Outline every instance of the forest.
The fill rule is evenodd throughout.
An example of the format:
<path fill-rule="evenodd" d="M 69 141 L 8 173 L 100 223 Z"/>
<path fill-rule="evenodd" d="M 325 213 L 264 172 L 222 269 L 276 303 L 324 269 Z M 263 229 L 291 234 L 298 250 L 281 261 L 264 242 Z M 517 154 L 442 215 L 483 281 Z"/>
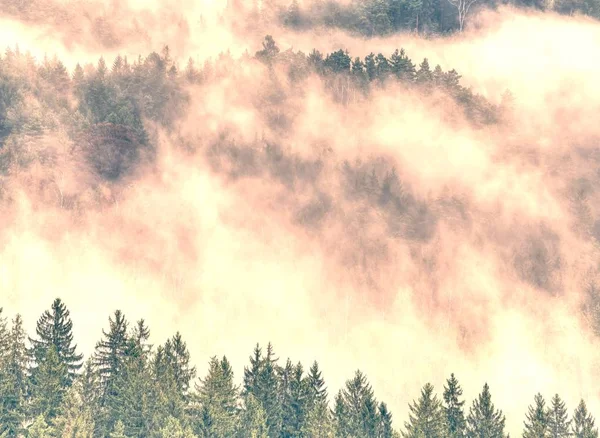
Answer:
<path fill-rule="evenodd" d="M 0 436 L 48 438 L 135 437 L 177 438 L 210 437 L 277 438 L 281 437 L 356 438 L 448 438 L 502 438 L 510 436 L 505 432 L 505 415 L 493 404 L 490 387 L 486 383 L 471 405 L 466 405 L 458 378 L 452 374 L 447 380 L 440 399 L 431 383 L 426 383 L 418 396 L 409 406 L 409 420 L 403 425 L 396 424 L 385 402 L 377 399 L 366 375 L 358 370 L 335 395 L 329 395 L 325 379 L 316 360 L 307 369 L 300 363 L 279 359 L 270 342 L 265 349 L 256 344 L 243 371 L 243 386 L 235 385 L 233 366 L 224 355 L 210 358 L 207 376 L 197 378 L 186 343 L 179 332 L 157 347 L 150 343 L 150 329 L 143 319 L 132 325 L 119 309 L 110 316 L 92 355 L 85 360 L 78 350 L 69 311 L 65 303 L 57 298 L 37 321 L 34 338 L 27 335 L 20 315 L 16 315 L 9 325 L 4 314 L 0 320 Z M 598 438 L 593 417 L 582 400 L 571 415 L 560 396 L 555 394 L 547 405 L 542 394 L 536 394 L 525 416 L 523 438 Z"/>
<path fill-rule="evenodd" d="M 164 0 L 151 12 L 131 2 L 0 0 L 0 25 L 19 36 L 0 57 L 0 438 L 510 438 L 599 438 L 595 420 L 600 330 L 600 136 L 594 119 L 600 104 L 599 65 L 593 58 L 599 40 L 599 0 L 396 0 L 228 1 L 209 27 L 203 15 L 194 28 L 191 3 Z M 239 361 L 241 341 L 248 342 L 248 361 Z M 56 297 L 36 322 L 37 306 Z M 201 48 L 214 44 L 222 52 L 211 57 Z M 588 51 L 573 60 L 574 46 Z"/>

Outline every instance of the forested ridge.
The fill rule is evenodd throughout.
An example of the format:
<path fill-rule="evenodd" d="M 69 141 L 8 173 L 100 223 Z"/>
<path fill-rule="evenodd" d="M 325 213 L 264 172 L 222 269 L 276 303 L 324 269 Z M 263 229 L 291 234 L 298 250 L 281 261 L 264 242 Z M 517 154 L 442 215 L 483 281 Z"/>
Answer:
<path fill-rule="evenodd" d="M 288 28 L 305 31 L 321 28 L 337 28 L 354 34 L 368 37 L 389 35 L 398 32 L 412 32 L 424 35 L 439 35 L 462 31 L 470 16 L 481 8 L 495 8 L 508 5 L 524 10 L 535 11 L 554 12 L 565 15 L 582 14 L 596 19 L 600 19 L 600 3 L 596 0 L 559 0 L 555 1 L 539 0 L 368 0 L 364 1 L 356 0 L 348 1 L 322 0 L 307 2 L 292 1 L 288 3 L 276 0 L 254 1 L 249 7 L 239 0 L 229 0 L 225 16 L 239 16 L 240 11 L 248 11 L 244 21 L 239 24 L 247 28 L 263 25 L 267 23 L 277 22 Z"/>
<path fill-rule="evenodd" d="M 480 394 L 468 406 L 457 378 L 453 373 L 447 380 L 440 399 L 431 383 L 424 384 L 420 394 L 410 405 L 407 421 L 399 426 L 403 413 L 394 418 L 384 401 L 378 400 L 366 376 L 359 369 L 336 394 L 331 394 L 316 360 L 307 369 L 300 363 L 280 360 L 271 344 L 264 348 L 257 344 L 243 369 L 243 385 L 237 385 L 233 366 L 224 355 L 210 358 L 207 376 L 197 377 L 186 343 L 179 331 L 162 345 L 154 346 L 150 339 L 150 329 L 143 319 L 133 325 L 119 309 L 110 316 L 92 355 L 86 359 L 79 353 L 69 310 L 63 301 L 55 298 L 50 308 L 38 318 L 34 337 L 25 332 L 21 315 L 15 315 L 10 325 L 0 310 L 0 436 L 48 438 L 134 437 L 181 438 L 206 437 L 297 437 L 384 438 L 401 436 L 407 438 L 505 438 L 505 416 L 493 403 L 490 387 L 485 383 Z M 536 394 L 524 420 L 523 438 L 598 438 L 593 417 L 582 400 L 571 415 L 559 395 L 554 395 L 547 406 L 542 394 Z"/>
<path fill-rule="evenodd" d="M 600 151 L 593 119 L 595 89 L 581 90 L 574 79 L 595 77 L 583 62 L 567 81 L 555 64 L 508 56 L 512 53 L 484 32 L 472 37 L 487 41 L 489 58 L 475 47 L 460 69 L 423 58 L 419 46 L 439 59 L 460 59 L 463 53 L 439 56 L 454 43 L 414 40 L 462 31 L 478 8 L 510 4 L 518 8 L 600 18 L 598 0 L 472 0 L 228 1 L 218 23 L 253 49 L 237 57 L 227 50 L 212 58 L 184 49 L 210 43 L 213 29 L 200 34 L 207 41 L 193 42 L 191 29 L 160 9 L 135 15 L 126 3 L 108 12 L 77 14 L 97 3 L 0 0 L 1 15 L 29 25 L 49 24 L 57 43 L 93 28 L 77 45 L 97 55 L 107 48 L 129 53 L 78 63 L 52 55 L 36 57 L 17 45 L 0 54 L 0 308 L 0 429 L 0 437 L 77 438 L 244 438 L 509 438 L 507 425 L 522 399 L 503 407 L 494 400 L 513 389 L 497 384 L 515 378 L 515 387 L 548 388 L 548 393 L 534 394 L 520 424 L 522 438 L 599 438 L 592 407 L 598 357 L 593 352 L 600 330 L 600 190 Z M 155 344 L 145 320 L 133 321 L 117 309 L 97 331 L 97 346 L 85 356 L 77 342 L 90 334 L 73 325 L 69 311 L 104 300 L 111 308 L 157 307 L 165 327 L 179 326 L 164 344 Z M 214 351 L 215 357 L 191 357 L 189 347 L 217 337 L 230 342 L 242 329 L 251 341 L 247 363 L 229 362 L 230 351 Z M 344 349 L 364 350 L 370 376 L 344 361 L 345 386 L 331 387 L 320 363 L 335 371 Z M 299 363 L 278 355 L 280 339 L 292 350 L 303 339 L 323 336 L 312 363 Z M 148 37 L 147 51 L 135 57 L 128 43 L 142 40 L 145 22 L 150 33 L 167 24 L 178 29 L 171 48 Z M 39 319 L 33 334 L 16 311 L 32 311 L 26 299 L 59 296 Z M 449 375 L 442 388 L 410 373 L 422 363 L 435 369 L 443 360 Z M 477 382 L 481 391 L 463 394 L 460 379 L 475 379 L 466 371 L 450 374 L 462 361 L 491 379 Z M 325 53 L 306 35 L 323 31 L 349 39 Z M 484 66 L 501 69 L 501 64 L 520 63 L 522 76 L 482 75 Z M 512 42 L 529 39 L 522 29 L 547 17 L 536 15 L 515 28 Z M 469 51 L 469 32 L 455 39 L 459 50 Z M 556 393 L 586 398 L 571 407 Z M 518 107 L 520 92 L 540 99 Z M 396 362 L 375 376 L 376 361 Z M 423 385 L 420 392 L 406 389 L 400 380 Z M 504 366 L 524 355 L 528 366 Z M 583 35 L 592 35 L 593 20 L 586 20 Z M 294 50 L 295 37 L 311 51 Z M 564 19 L 550 13 L 549 28 Z M 469 5 L 469 14 L 457 16 L 457 8 Z M 208 363 L 208 371 L 201 376 L 195 366 Z M 384 357 L 392 349 L 403 361 Z M 506 19 L 503 39 L 512 30 Z M 535 365 L 546 366 L 537 379 Z"/>

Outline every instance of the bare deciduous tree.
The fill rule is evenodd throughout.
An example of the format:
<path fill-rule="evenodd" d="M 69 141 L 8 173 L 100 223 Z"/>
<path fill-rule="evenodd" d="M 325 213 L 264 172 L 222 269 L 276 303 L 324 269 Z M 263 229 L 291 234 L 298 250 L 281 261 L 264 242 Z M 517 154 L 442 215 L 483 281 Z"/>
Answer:
<path fill-rule="evenodd" d="M 477 0 L 448 0 L 449 3 L 456 7 L 458 11 L 459 27 L 459 31 L 462 32 L 464 27 L 465 22 L 470 8 Z"/>

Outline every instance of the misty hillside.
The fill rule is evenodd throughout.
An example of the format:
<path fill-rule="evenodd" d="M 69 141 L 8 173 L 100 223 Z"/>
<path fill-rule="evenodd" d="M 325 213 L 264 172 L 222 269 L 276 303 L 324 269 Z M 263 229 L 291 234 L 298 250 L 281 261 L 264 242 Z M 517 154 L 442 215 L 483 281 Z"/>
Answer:
<path fill-rule="evenodd" d="M 600 322 L 600 131 L 594 118 L 600 105 L 600 65 L 594 55 L 600 46 L 600 4 L 593 1 L 499 2 L 485 0 L 187 1 L 0 0 L 0 35 L 7 48 L 0 58 L 0 349 L 0 438 L 266 437 L 407 438 L 599 438 L 594 418 L 600 410 L 598 378 Z"/>

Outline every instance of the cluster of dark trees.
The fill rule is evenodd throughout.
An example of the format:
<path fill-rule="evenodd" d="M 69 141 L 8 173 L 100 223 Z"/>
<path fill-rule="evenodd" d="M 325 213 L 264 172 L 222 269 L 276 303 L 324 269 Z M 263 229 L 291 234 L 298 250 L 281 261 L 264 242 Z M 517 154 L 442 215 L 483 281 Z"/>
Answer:
<path fill-rule="evenodd" d="M 11 327 L 0 311 L 0 437 L 73 438 L 93 438 L 154 437 L 158 438 L 229 437 L 281 438 L 285 437 L 386 438 L 402 436 L 406 438 L 506 438 L 504 414 L 494 407 L 487 383 L 466 413 L 461 388 L 455 376 L 451 375 L 444 386 L 443 401 L 438 398 L 431 383 L 423 387 L 419 398 L 409 405 L 409 417 L 401 433 L 393 429 L 392 416 L 386 404 L 378 401 L 365 375 L 359 370 L 330 401 L 323 376 L 316 361 L 308 370 L 288 360 L 281 365 L 270 343 L 264 353 L 257 344 L 243 374 L 243 384 L 239 388 L 235 383 L 233 368 L 226 358 L 211 357 L 206 377 L 197 379 L 186 344 L 179 332 L 157 348 L 149 343 L 150 332 L 143 319 L 131 326 L 122 312 L 115 310 L 93 353 L 85 362 L 74 341 L 72 320 L 64 302 L 57 298 L 38 320 L 34 338 L 26 335 L 20 315 L 13 318 Z M 580 402 L 570 421 L 564 401 L 556 394 L 548 408 L 539 393 L 527 412 L 523 438 L 598 438 L 598 432 L 584 402 Z"/>
<path fill-rule="evenodd" d="M 255 91 L 255 105 L 273 129 L 286 130 L 293 120 L 286 107 L 288 97 L 293 93 L 303 93 L 306 78 L 312 74 L 318 74 L 337 102 L 346 105 L 357 103 L 373 89 L 393 81 L 426 94 L 437 93 L 455 101 L 474 125 L 501 122 L 508 99 L 497 106 L 460 85 L 460 75 L 454 70 L 443 72 L 439 65 L 432 69 L 427 58 L 417 67 L 402 50 L 396 51 L 389 57 L 372 53 L 364 58 L 352 57 L 344 50 L 324 55 L 315 49 L 308 55 L 290 50 L 281 52 L 272 37 L 267 36 L 260 51 L 253 56 L 234 59 L 227 53 L 214 60 L 197 66 L 191 58 L 185 67 L 179 68 L 172 60 L 167 46 L 162 53 L 152 53 L 145 58 L 140 57 L 132 62 L 121 55 L 108 67 L 102 57 L 96 65 L 77 66 L 71 75 L 60 60 L 45 58 L 40 64 L 28 53 L 8 49 L 0 61 L 0 146 L 0 174 L 6 174 L 11 165 L 25 165 L 38 157 L 32 157 L 23 143 L 47 132 L 63 128 L 76 146 L 73 152 L 80 152 L 87 160 L 90 166 L 102 179 L 115 180 L 130 170 L 141 158 L 154 156 L 152 137 L 147 121 L 171 131 L 177 120 L 188 109 L 190 85 L 207 86 L 215 79 L 234 72 L 246 62 L 263 62 L 270 72 L 283 71 L 285 76 L 270 74 L 261 88 Z"/>
<path fill-rule="evenodd" d="M 400 31 L 409 31 L 427 35 L 444 34 L 461 30 L 464 23 L 461 19 L 460 8 L 472 13 L 477 7 L 495 8 L 500 5 L 510 4 L 515 7 L 541 11 L 552 11 L 567 15 L 582 14 L 598 19 L 600 15 L 600 0 L 559 0 L 555 1 L 537 0 L 354 0 L 347 2 L 332 0 L 312 0 L 308 2 L 290 1 L 264 0 L 259 11 L 258 2 L 254 2 L 255 13 L 249 15 L 258 23 L 275 20 L 288 27 L 300 30 L 306 30 L 321 27 L 342 29 L 358 35 L 370 36 L 383 36 Z M 242 6 L 241 0 L 229 0 L 231 15 L 238 13 Z"/>

